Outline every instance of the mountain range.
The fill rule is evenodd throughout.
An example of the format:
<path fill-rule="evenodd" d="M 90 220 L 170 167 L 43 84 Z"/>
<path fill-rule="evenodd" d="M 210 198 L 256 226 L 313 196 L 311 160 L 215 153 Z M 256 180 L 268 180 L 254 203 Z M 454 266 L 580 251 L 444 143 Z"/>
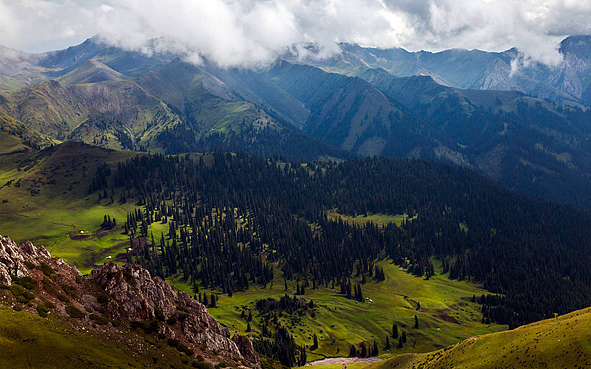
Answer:
<path fill-rule="evenodd" d="M 160 152 L 171 154 L 218 149 L 268 155 L 280 155 L 290 160 L 341 159 L 356 155 L 365 156 L 381 155 L 441 160 L 477 170 L 511 189 L 531 196 L 545 198 L 587 209 L 591 198 L 589 140 L 591 136 L 589 98 L 591 37 L 573 36 L 564 40 L 559 48 L 565 60 L 555 69 L 535 63 L 511 72 L 512 61 L 518 60 L 520 54 L 514 49 L 501 53 L 461 50 L 410 53 L 402 49 L 381 50 L 343 44 L 342 53 L 329 59 L 300 58 L 292 53 L 286 53 L 271 66 L 262 70 L 222 69 L 207 61 L 200 65 L 189 64 L 182 57 L 169 53 L 128 51 L 104 44 L 97 36 L 69 49 L 40 54 L 31 54 L 4 48 L 0 52 L 0 112 L 15 122 L 43 136 L 41 146 L 55 140 L 76 140 L 108 148 Z M 24 138 L 16 135 L 12 143 Z"/>
<path fill-rule="evenodd" d="M 557 102 L 587 106 L 591 106 L 591 35 L 570 36 L 560 43 L 558 50 L 563 59 L 557 66 L 551 66 L 528 59 L 518 49 L 514 48 L 501 52 L 487 52 L 479 50 L 452 49 L 434 53 L 426 51 L 410 52 L 402 48 L 386 49 L 369 48 L 353 44 L 341 44 L 342 53 L 324 60 L 311 57 L 307 53 L 304 62 L 318 66 L 330 71 L 355 75 L 368 68 L 381 68 L 397 77 L 407 77 L 415 75 L 427 75 L 443 85 L 465 89 L 511 91 L 516 91 Z M 287 52 L 282 56 L 288 60 L 298 60 L 298 52 Z M 308 51 L 314 52 L 314 47 L 308 47 Z"/>

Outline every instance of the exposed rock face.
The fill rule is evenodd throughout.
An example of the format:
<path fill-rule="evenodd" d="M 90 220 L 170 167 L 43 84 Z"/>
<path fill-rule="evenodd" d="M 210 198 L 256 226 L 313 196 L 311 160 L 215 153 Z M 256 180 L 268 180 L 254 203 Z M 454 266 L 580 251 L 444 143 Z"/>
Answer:
<path fill-rule="evenodd" d="M 156 310 L 160 311 L 166 321 L 173 316 L 177 321 L 173 327 L 163 326 L 159 328 L 160 332 L 170 337 L 180 339 L 184 337 L 187 341 L 203 344 L 209 350 L 222 352 L 233 357 L 246 360 L 253 367 L 260 367 L 260 360 L 249 339 L 236 334 L 231 340 L 229 328 L 221 328 L 219 323 L 210 315 L 205 306 L 191 298 L 183 291 L 175 293 L 169 285 L 161 279 L 157 277 L 152 278 L 148 271 L 136 265 L 127 264 L 123 267 L 113 263 L 92 270 L 89 280 L 98 284 L 117 302 L 108 309 L 110 315 L 124 314 L 123 318 L 133 321 L 143 321 L 157 319 Z"/>
<path fill-rule="evenodd" d="M 262 364 L 249 338 L 238 335 L 231 337 L 229 329 L 221 326 L 209 313 L 205 306 L 181 291 L 175 293 L 171 286 L 158 277 L 152 278 L 148 271 L 137 265 L 128 264 L 122 267 L 113 262 L 97 268 L 84 280 L 78 270 L 59 259 L 51 259 L 51 255 L 42 246 L 36 247 L 31 243 L 17 244 L 7 237 L 0 236 L 0 284 L 11 285 L 16 277 L 30 276 L 37 281 L 37 287 L 32 291 L 36 294 L 41 294 L 43 300 L 49 300 L 54 303 L 56 312 L 60 312 L 62 316 L 68 317 L 65 307 L 70 304 L 82 311 L 90 312 L 108 319 L 122 319 L 132 321 L 158 321 L 158 332 L 169 338 L 178 339 L 186 345 L 201 344 L 199 348 L 213 352 L 215 357 L 220 356 L 233 359 L 240 365 L 260 369 Z M 66 294 L 66 284 L 70 290 L 67 303 L 55 297 L 59 293 Z M 78 324 L 92 324 L 92 320 L 84 313 L 84 318 L 77 320 Z M 49 280 L 42 270 L 49 265 L 51 277 Z M 54 287 L 47 290 L 45 283 Z M 105 291 L 96 288 L 97 283 Z M 110 296 L 105 302 L 105 293 Z M 29 270 L 27 265 L 34 268 Z"/>
<path fill-rule="evenodd" d="M 0 284 L 11 285 L 13 278 L 20 278 L 29 274 L 29 271 L 24 262 L 29 262 L 38 265 L 39 263 L 38 258 L 48 259 L 52 258 L 49 253 L 43 246 L 35 247 L 32 243 L 28 241 L 23 244 L 18 245 L 9 238 L 0 236 Z"/>

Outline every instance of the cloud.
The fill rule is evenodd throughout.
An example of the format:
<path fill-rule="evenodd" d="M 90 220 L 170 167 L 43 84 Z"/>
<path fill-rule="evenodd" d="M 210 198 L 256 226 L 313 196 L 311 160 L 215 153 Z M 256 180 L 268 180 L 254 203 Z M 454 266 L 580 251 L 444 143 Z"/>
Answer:
<path fill-rule="evenodd" d="M 523 61 L 540 61 L 550 65 L 558 64 L 561 59 L 556 47 L 559 41 L 569 34 L 591 34 L 591 2 L 576 0 L 288 0 L 35 0 L 19 1 L 0 0 L 0 44 L 30 51 L 44 51 L 77 43 L 99 32 L 108 43 L 131 49 L 141 49 L 149 38 L 162 37 L 161 47 L 183 52 L 190 61 L 199 62 L 204 57 L 214 61 L 223 66 L 240 66 L 253 67 L 267 65 L 288 45 L 304 42 L 315 42 L 327 54 L 338 52 L 338 42 L 349 42 L 378 47 L 403 47 L 410 50 L 425 49 L 435 51 L 454 47 L 500 51 L 514 46 L 521 50 Z"/>

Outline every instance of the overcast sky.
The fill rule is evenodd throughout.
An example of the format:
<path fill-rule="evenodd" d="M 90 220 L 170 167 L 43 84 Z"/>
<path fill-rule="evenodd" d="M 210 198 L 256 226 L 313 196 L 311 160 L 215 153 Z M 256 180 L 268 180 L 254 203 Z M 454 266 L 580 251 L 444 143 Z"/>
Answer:
<path fill-rule="evenodd" d="M 591 0 L 117 0 L 0 0 L 0 45 L 32 52 L 53 50 L 77 44 L 98 33 L 111 43 L 130 49 L 140 49 L 146 39 L 163 36 L 168 40 L 163 46 L 188 53 L 191 59 L 197 62 L 204 56 L 224 66 L 265 64 L 273 60 L 279 51 L 287 45 L 303 42 L 318 42 L 327 53 L 338 51 L 336 42 L 349 42 L 378 47 L 402 47 L 408 50 L 426 50 L 437 51 L 449 48 L 480 49 L 490 51 L 501 51 L 516 46 L 529 58 L 551 64 L 559 63 L 560 59 L 556 46 L 566 36 L 576 34 L 591 34 Z"/>

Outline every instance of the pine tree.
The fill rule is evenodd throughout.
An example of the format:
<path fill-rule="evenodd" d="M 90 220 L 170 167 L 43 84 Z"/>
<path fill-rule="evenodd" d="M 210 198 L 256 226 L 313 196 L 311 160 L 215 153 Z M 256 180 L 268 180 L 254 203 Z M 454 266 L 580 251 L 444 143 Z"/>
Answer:
<path fill-rule="evenodd" d="M 357 350 L 355 346 L 356 345 L 351 345 L 350 348 L 349 357 L 357 357 Z"/>
<path fill-rule="evenodd" d="M 392 327 L 392 338 L 397 339 L 398 337 L 398 328 L 396 323 L 394 323 Z"/>
<path fill-rule="evenodd" d="M 313 336 L 313 344 L 311 348 L 311 350 L 313 350 L 317 349 L 319 345 L 318 341 L 317 336 L 315 333 Z"/>
<path fill-rule="evenodd" d="M 414 326 L 413 328 L 417 329 L 419 328 L 419 324 L 417 315 L 414 315 L 414 317 L 415 321 Z"/>
<path fill-rule="evenodd" d="M 386 336 L 385 347 L 386 350 L 389 350 L 390 348 L 389 336 Z"/>

